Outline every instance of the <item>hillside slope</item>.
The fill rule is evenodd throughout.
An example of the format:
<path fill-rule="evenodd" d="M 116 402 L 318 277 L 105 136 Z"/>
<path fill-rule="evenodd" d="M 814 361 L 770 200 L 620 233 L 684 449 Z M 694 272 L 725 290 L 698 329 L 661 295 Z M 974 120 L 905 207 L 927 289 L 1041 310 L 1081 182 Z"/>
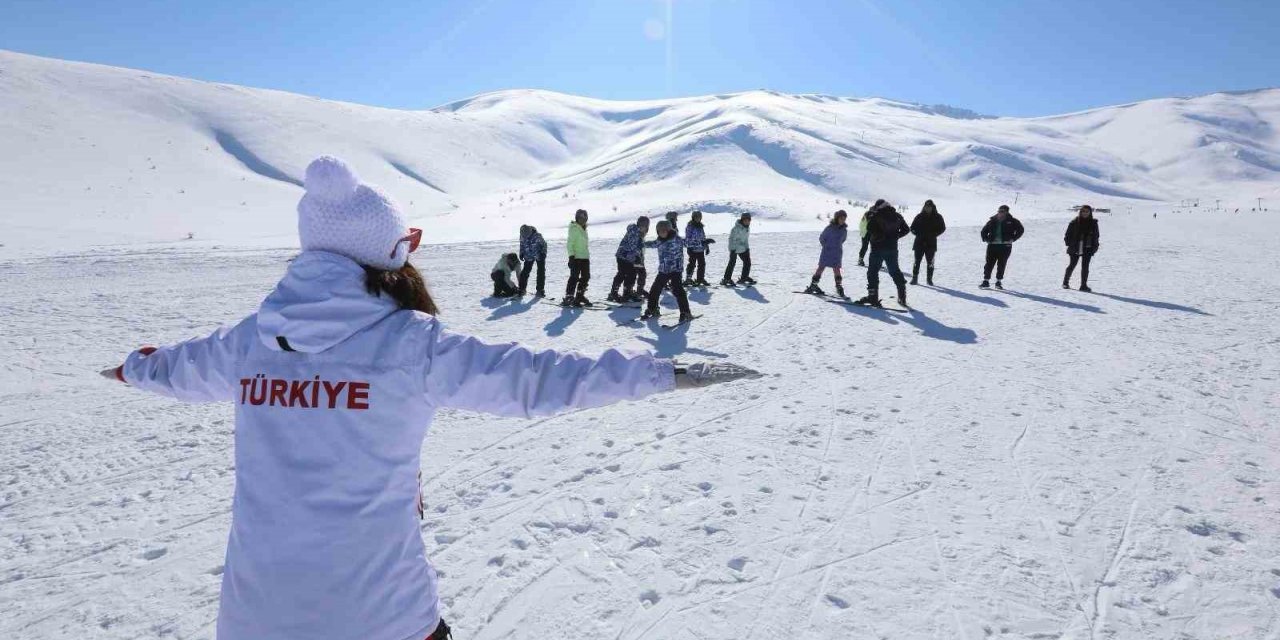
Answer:
<path fill-rule="evenodd" d="M 294 207 L 304 164 L 322 152 L 348 158 L 368 180 L 386 187 L 427 230 L 431 242 L 509 238 L 521 222 L 533 222 L 555 237 L 573 208 L 587 207 L 603 236 L 638 214 L 696 206 L 712 213 L 712 230 L 726 229 L 733 212 L 750 210 L 771 221 L 762 230 L 810 227 L 831 210 L 883 197 L 913 208 L 929 196 L 956 222 L 977 221 L 1000 202 L 1015 200 L 1025 216 L 1057 215 L 1071 203 L 1086 200 L 1110 207 L 1143 206 L 1195 198 L 1245 204 L 1276 195 L 1280 179 L 1280 90 L 1151 101 L 1047 118 L 985 118 L 960 110 L 883 100 L 755 92 L 658 101 L 614 102 L 529 90 L 495 92 L 426 111 L 398 111 L 0 51 L 0 184 L 7 204 L 0 213 L 0 257 L 107 245 L 179 241 L 193 234 L 196 243 L 284 246 L 294 243 Z"/>

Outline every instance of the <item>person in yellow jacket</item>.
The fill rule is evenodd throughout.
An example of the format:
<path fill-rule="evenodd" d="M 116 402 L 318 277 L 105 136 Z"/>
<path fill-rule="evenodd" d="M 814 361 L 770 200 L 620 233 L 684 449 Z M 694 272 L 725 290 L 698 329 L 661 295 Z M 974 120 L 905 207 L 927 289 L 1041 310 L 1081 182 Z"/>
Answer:
<path fill-rule="evenodd" d="M 568 252 L 568 265 L 570 273 L 565 295 L 560 305 L 566 307 L 575 306 L 582 307 L 592 305 L 585 295 L 590 278 L 589 241 L 587 230 L 588 214 L 586 210 L 580 209 L 575 212 L 575 220 L 569 225 L 567 246 Z"/>

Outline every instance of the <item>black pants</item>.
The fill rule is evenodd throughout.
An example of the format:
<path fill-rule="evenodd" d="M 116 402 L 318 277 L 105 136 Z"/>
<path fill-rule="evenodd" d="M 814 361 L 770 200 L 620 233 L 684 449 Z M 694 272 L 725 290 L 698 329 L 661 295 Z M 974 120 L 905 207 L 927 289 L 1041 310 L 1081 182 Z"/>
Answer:
<path fill-rule="evenodd" d="M 1078 262 L 1081 267 L 1081 275 L 1080 280 L 1081 286 L 1087 286 L 1089 276 L 1089 272 L 1092 255 L 1087 253 L 1083 255 L 1069 254 L 1069 262 L 1064 277 L 1064 285 L 1069 284 L 1071 276 Z"/>
<path fill-rule="evenodd" d="M 647 281 L 647 270 L 642 260 L 641 262 L 634 263 L 635 281 L 635 290 L 638 292 L 647 292 L 645 285 Z"/>
<path fill-rule="evenodd" d="M 637 274 L 635 264 L 631 261 L 616 257 L 617 271 L 612 283 L 611 292 L 617 294 L 619 287 L 623 287 L 623 294 L 628 295 L 633 291 Z"/>
<path fill-rule="evenodd" d="M 898 250 L 896 245 L 882 247 L 872 247 L 870 251 L 870 258 L 867 267 L 868 294 L 872 297 L 878 297 L 879 272 L 882 265 L 887 269 L 893 281 L 900 292 L 905 286 L 905 280 L 898 263 Z"/>
<path fill-rule="evenodd" d="M 690 310 L 686 293 L 681 279 L 681 275 L 679 271 L 668 273 L 661 273 L 656 277 L 653 285 L 649 291 L 647 303 L 647 310 L 655 313 L 658 309 L 658 305 L 662 290 L 668 287 L 676 298 L 681 314 L 689 314 Z"/>
<path fill-rule="evenodd" d="M 914 249 L 913 279 L 917 278 L 918 276 L 922 258 L 926 261 L 928 270 L 931 274 L 934 268 L 934 260 L 936 252 L 936 249 Z"/>
<path fill-rule="evenodd" d="M 541 294 L 544 290 L 545 280 L 545 258 L 536 260 L 526 260 L 518 278 L 519 289 L 522 293 L 526 291 L 530 273 L 536 263 L 537 268 L 536 279 L 536 291 Z"/>
<path fill-rule="evenodd" d="M 494 271 L 490 273 L 493 284 L 493 297 L 508 297 L 516 294 L 517 290 L 511 287 L 508 283 L 502 271 Z"/>
<path fill-rule="evenodd" d="M 861 239 L 861 245 L 859 251 L 859 262 L 863 262 L 870 245 L 869 236 L 863 236 Z"/>
<path fill-rule="evenodd" d="M 996 266 L 996 280 L 1003 280 L 1007 263 L 1011 253 L 1012 245 L 1008 244 L 988 244 L 986 254 L 986 260 L 984 268 L 984 280 L 990 279 L 993 266 Z"/>
<path fill-rule="evenodd" d="M 744 279 L 750 276 L 751 261 L 749 251 L 745 251 L 739 254 L 729 251 L 729 260 L 724 275 L 724 280 L 733 280 L 732 276 L 738 259 L 741 258 L 743 265 L 741 275 L 739 279 Z"/>
<path fill-rule="evenodd" d="M 686 279 L 692 279 L 696 269 L 697 281 L 705 280 L 705 272 L 706 268 L 705 251 L 697 251 L 693 249 L 687 249 L 688 263 L 686 269 Z"/>
<path fill-rule="evenodd" d="M 433 633 L 423 640 L 450 640 L 452 637 L 450 628 L 442 618 Z"/>
<path fill-rule="evenodd" d="M 569 262 L 570 275 L 566 288 L 565 299 L 574 299 L 578 297 L 584 297 L 587 289 L 590 278 L 590 263 L 589 259 L 581 259 L 571 258 Z"/>

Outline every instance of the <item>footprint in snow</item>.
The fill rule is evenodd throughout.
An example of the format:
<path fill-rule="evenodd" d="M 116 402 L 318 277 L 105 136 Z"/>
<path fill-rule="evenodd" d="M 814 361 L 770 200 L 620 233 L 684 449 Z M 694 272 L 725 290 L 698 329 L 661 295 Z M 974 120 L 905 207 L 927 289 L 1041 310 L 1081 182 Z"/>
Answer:
<path fill-rule="evenodd" d="M 840 609 L 847 609 L 850 605 L 848 601 L 838 596 L 831 594 L 826 594 L 825 598 L 828 603 Z"/>
<path fill-rule="evenodd" d="M 140 557 L 145 560 L 152 561 L 157 559 L 167 554 L 167 547 L 157 547 L 159 548 L 150 549 L 143 552 Z"/>
<path fill-rule="evenodd" d="M 661 598 L 655 590 L 648 590 L 640 594 L 640 601 L 647 606 L 652 606 L 658 603 Z"/>
<path fill-rule="evenodd" d="M 744 568 L 748 560 L 746 557 L 736 557 L 731 559 L 727 562 L 727 566 L 735 571 L 741 572 Z"/>

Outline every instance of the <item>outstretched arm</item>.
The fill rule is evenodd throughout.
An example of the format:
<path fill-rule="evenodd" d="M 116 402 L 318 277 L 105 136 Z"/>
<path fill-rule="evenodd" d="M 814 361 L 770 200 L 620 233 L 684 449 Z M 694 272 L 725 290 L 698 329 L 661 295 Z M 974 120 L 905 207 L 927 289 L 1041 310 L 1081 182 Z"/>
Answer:
<path fill-rule="evenodd" d="M 473 337 L 452 334 L 436 327 L 431 340 L 426 385 L 427 395 L 438 406 L 465 409 L 505 416 L 529 417 L 547 415 L 573 409 L 596 407 L 673 390 L 676 385 L 673 361 L 646 355 L 629 354 L 611 349 L 596 357 L 547 350 L 537 351 L 518 344 L 487 344 Z"/>
<path fill-rule="evenodd" d="M 239 383 L 236 378 L 235 364 L 247 352 L 248 340 L 256 340 L 256 323 L 252 316 L 233 327 L 222 327 L 211 335 L 160 348 L 146 347 L 130 354 L 123 365 L 103 373 L 140 389 L 188 402 L 211 402 L 233 400 Z"/>

